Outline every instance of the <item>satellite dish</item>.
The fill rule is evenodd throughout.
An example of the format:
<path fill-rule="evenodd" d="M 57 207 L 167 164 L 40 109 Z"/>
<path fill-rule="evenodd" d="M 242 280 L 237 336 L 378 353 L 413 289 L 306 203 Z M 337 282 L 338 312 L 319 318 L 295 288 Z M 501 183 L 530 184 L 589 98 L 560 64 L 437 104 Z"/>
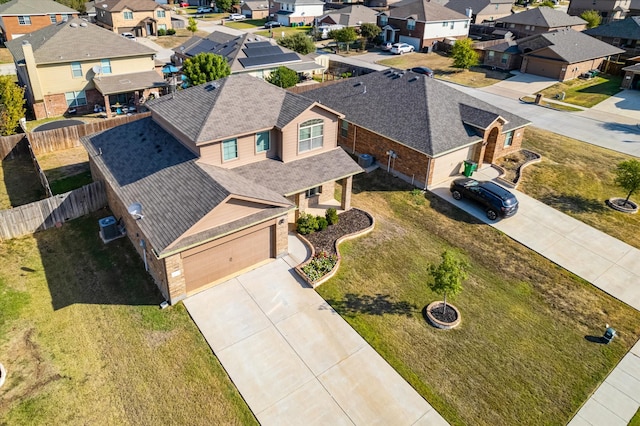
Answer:
<path fill-rule="evenodd" d="M 96 65 L 92 67 L 93 72 L 96 74 L 100 74 L 102 71 L 102 70 L 101 66 L 97 65 Z"/>
<path fill-rule="evenodd" d="M 136 219 L 141 219 L 145 216 L 142 215 L 142 206 L 139 202 L 135 202 L 131 204 L 130 204 L 127 209 L 130 215 Z"/>

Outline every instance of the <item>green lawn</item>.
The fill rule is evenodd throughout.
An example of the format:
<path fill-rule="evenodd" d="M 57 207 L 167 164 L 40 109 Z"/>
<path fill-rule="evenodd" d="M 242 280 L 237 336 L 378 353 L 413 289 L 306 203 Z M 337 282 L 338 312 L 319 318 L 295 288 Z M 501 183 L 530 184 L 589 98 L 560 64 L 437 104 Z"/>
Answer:
<path fill-rule="evenodd" d="M 370 234 L 341 245 L 342 264 L 336 277 L 318 288 L 319 293 L 408 381 L 452 424 L 503 425 L 538 424 L 565 424 L 640 336 L 640 314 L 502 234 L 434 196 L 412 194 L 410 186 L 379 171 L 354 178 L 353 205 L 372 212 L 376 220 L 376 229 Z M 422 309 L 432 301 L 442 299 L 427 288 L 429 263 L 437 262 L 443 249 L 453 249 L 470 264 L 469 276 L 460 295 L 453 302 L 462 312 L 462 324 L 456 330 L 442 331 L 429 326 L 423 318 Z M 621 337 L 608 346 L 590 342 L 587 336 L 601 336 L 606 323 L 614 324 Z"/>
<path fill-rule="evenodd" d="M 265 19 L 246 19 L 248 20 L 236 21 L 231 21 L 233 22 L 226 21 L 224 25 L 231 28 L 238 29 L 251 29 L 264 26 Z"/>
<path fill-rule="evenodd" d="M 14 61 L 13 57 L 9 51 L 6 47 L 0 47 L 0 63 L 4 64 L 5 63 L 13 63 Z"/>
<path fill-rule="evenodd" d="M 606 206 L 605 201 L 613 197 L 626 197 L 626 192 L 614 185 L 614 172 L 616 165 L 620 162 L 634 157 L 592 145 L 533 127 L 528 127 L 525 133 L 523 147 L 542 154 L 542 161 L 529 166 L 525 169 L 518 189 L 550 206 L 639 249 L 640 243 L 637 238 L 640 233 L 640 214 L 630 215 L 613 210 Z M 635 201 L 640 203 L 640 194 L 631 197 Z"/>
<path fill-rule="evenodd" d="M 542 106 L 562 111 L 568 111 L 573 112 L 578 111 L 582 111 L 582 109 L 573 107 L 555 102 L 551 101 L 542 100 L 540 104 Z M 535 96 L 525 96 L 520 99 L 524 102 L 535 103 Z"/>
<path fill-rule="evenodd" d="M 3 159 L 0 165 L 0 210 L 11 208 L 37 201 L 45 197 L 46 193 L 41 184 L 30 157 L 27 155 L 21 155 L 10 159 Z"/>
<path fill-rule="evenodd" d="M 0 424 L 15 425 L 90 424 L 137 425 L 160 424 L 258 424 L 203 338 L 182 304 L 161 311 L 158 306 L 163 299 L 145 271 L 142 261 L 126 237 L 105 245 L 99 240 L 97 220 L 111 213 L 105 210 L 28 237 L 0 242 L 0 345 L 1 360 L 10 373 L 0 392 Z"/>
<path fill-rule="evenodd" d="M 305 34 L 309 34 L 311 30 L 311 27 L 306 27 L 279 27 L 273 29 L 273 38 L 281 38 L 284 32 L 284 36 L 292 34 L 296 32 L 302 32 Z M 270 30 L 263 30 L 257 31 L 254 34 L 266 37 L 271 37 Z"/>
<path fill-rule="evenodd" d="M 602 74 L 591 79 L 576 79 L 564 82 L 557 83 L 540 92 L 547 98 L 553 98 L 557 95 L 564 92 L 565 96 L 563 102 L 574 104 L 580 106 L 589 108 L 595 105 L 620 91 L 620 87 L 622 76 L 614 76 Z"/>
<path fill-rule="evenodd" d="M 640 426 L 640 409 L 639 409 L 629 423 L 629 425 L 627 426 Z"/>

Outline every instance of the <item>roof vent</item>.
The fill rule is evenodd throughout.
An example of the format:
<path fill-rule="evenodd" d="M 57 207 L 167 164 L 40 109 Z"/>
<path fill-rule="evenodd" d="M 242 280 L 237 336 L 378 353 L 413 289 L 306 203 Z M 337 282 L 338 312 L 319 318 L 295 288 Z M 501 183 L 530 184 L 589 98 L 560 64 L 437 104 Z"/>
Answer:
<path fill-rule="evenodd" d="M 208 83 L 204 86 L 205 90 L 210 91 L 211 91 L 217 88 L 216 84 L 212 82 L 211 82 L 209 83 Z"/>
<path fill-rule="evenodd" d="M 134 218 L 137 220 L 137 219 L 141 219 L 144 217 L 142 213 L 142 204 L 138 202 L 133 202 L 135 203 L 130 204 L 127 209 L 129 214 Z"/>
<path fill-rule="evenodd" d="M 80 25 L 80 27 L 87 27 L 87 23 L 86 22 L 82 22 L 78 25 Z"/>
<path fill-rule="evenodd" d="M 409 81 L 409 82 L 413 82 L 414 81 L 419 80 L 419 76 L 416 76 L 412 77 Z"/>
<path fill-rule="evenodd" d="M 74 28 L 78 27 L 78 24 L 74 22 L 70 24 L 70 27 Z"/>
<path fill-rule="evenodd" d="M 22 45 L 30 45 L 30 42 L 27 40 L 23 40 L 22 43 Z"/>

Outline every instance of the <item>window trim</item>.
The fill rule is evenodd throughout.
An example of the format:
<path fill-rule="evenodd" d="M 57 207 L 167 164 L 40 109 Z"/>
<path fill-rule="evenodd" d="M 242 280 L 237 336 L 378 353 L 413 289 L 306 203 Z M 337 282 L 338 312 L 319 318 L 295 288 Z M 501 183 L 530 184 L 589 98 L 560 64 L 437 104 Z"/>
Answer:
<path fill-rule="evenodd" d="M 347 120 L 341 119 L 340 126 L 340 133 L 342 137 L 348 137 L 349 123 Z"/>
<path fill-rule="evenodd" d="M 415 20 L 411 18 L 407 19 L 407 30 L 415 30 L 416 24 L 416 20 Z"/>
<path fill-rule="evenodd" d="M 65 99 L 69 108 L 74 108 L 80 106 L 86 106 L 87 104 L 86 92 L 83 90 L 79 91 L 65 92 Z M 72 94 L 73 98 L 71 101 L 67 95 Z M 85 101 L 83 103 L 79 102 L 81 100 Z"/>
<path fill-rule="evenodd" d="M 380 15 L 380 22 L 381 26 L 385 26 L 388 25 L 388 16 L 384 15 Z"/>
<path fill-rule="evenodd" d="M 156 13 L 156 17 L 159 18 L 165 18 L 166 16 L 166 12 L 163 10 L 157 10 Z"/>
<path fill-rule="evenodd" d="M 238 151 L 238 142 L 237 138 L 233 138 L 231 139 L 223 140 L 221 144 L 222 156 L 222 161 L 225 162 L 231 161 L 235 160 L 239 158 Z M 234 143 L 235 152 L 234 157 L 230 157 L 228 158 L 226 157 L 227 153 L 227 147 L 226 145 L 230 143 Z"/>
<path fill-rule="evenodd" d="M 110 59 L 106 58 L 108 59 L 102 59 L 100 60 L 101 74 L 110 74 L 112 73 L 112 69 L 110 61 Z M 106 63 L 106 67 L 105 65 Z M 108 68 L 108 72 L 107 70 Z"/>
<path fill-rule="evenodd" d="M 126 20 L 133 20 L 133 12 L 131 11 L 123 11 L 123 19 Z M 128 17 L 129 16 L 131 17 Z"/>
<path fill-rule="evenodd" d="M 31 19 L 31 17 L 27 15 L 21 15 L 19 16 L 18 17 L 18 22 L 20 26 L 29 26 L 32 24 Z"/>
<path fill-rule="evenodd" d="M 72 78 L 81 78 L 83 77 L 82 64 L 79 62 L 71 62 Z"/>
<path fill-rule="evenodd" d="M 53 15 L 50 15 L 50 22 L 53 24 L 57 23 L 57 18 L 55 14 L 51 14 Z"/>
<path fill-rule="evenodd" d="M 255 144 L 256 154 L 260 153 L 267 152 L 269 151 L 271 147 L 270 140 L 270 131 L 262 131 L 264 132 L 260 132 L 256 133 L 255 138 Z M 259 144 L 259 136 L 261 135 L 265 135 L 266 133 L 266 148 L 260 149 Z"/>
<path fill-rule="evenodd" d="M 505 140 L 503 146 L 505 148 L 512 146 L 514 133 L 515 132 L 511 131 L 505 134 Z"/>
<path fill-rule="evenodd" d="M 324 144 L 324 120 L 319 118 L 315 119 L 311 119 L 299 124 L 298 131 L 298 154 L 315 150 L 323 148 Z M 309 130 L 309 137 L 304 139 L 301 138 L 301 132 L 308 128 Z M 313 136 L 313 129 L 319 126 L 321 131 L 320 135 Z M 309 141 L 309 149 L 301 149 L 301 143 L 304 142 Z M 320 146 L 314 146 L 314 139 L 320 138 Z"/>
<path fill-rule="evenodd" d="M 315 187 L 309 189 L 305 191 L 305 198 L 307 199 L 312 197 L 319 196 L 321 193 L 322 195 L 322 185 Z"/>

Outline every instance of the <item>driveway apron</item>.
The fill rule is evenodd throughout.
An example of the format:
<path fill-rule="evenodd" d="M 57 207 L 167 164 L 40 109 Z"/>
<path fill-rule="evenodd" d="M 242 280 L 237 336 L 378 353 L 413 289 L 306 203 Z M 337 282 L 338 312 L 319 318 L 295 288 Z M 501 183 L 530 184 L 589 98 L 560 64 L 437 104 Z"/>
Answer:
<path fill-rule="evenodd" d="M 194 321 L 260 423 L 264 425 L 328 424 L 337 425 L 393 424 L 398 425 L 447 425 L 446 421 L 312 289 L 299 279 L 292 268 L 305 254 L 299 253 L 294 258 L 286 256 L 186 299 L 184 303 Z"/>

